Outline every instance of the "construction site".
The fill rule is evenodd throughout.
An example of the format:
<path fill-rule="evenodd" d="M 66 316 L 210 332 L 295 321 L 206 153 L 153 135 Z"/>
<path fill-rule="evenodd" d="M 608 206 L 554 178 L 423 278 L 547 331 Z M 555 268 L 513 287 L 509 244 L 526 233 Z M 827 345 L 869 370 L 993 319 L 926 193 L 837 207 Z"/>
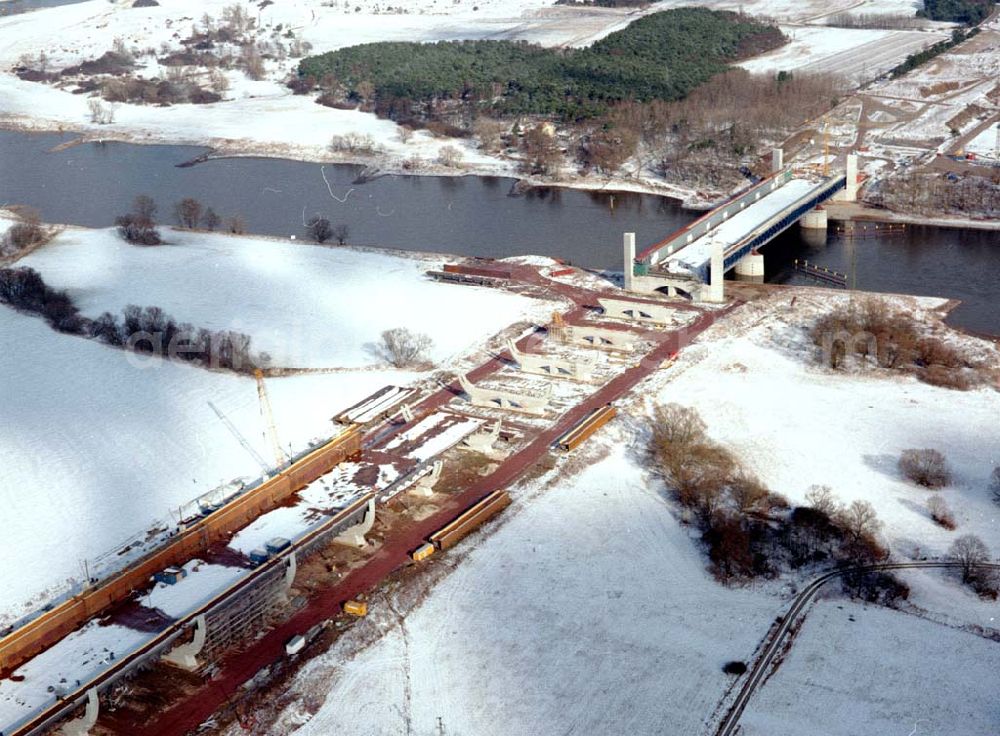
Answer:
<path fill-rule="evenodd" d="M 274 461 L 264 460 L 216 405 L 213 411 L 265 471 L 258 481 L 216 489 L 183 508 L 177 526 L 149 535 L 136 559 L 115 574 L 91 576 L 85 588 L 8 629 L 0 641 L 0 731 L 6 736 L 37 734 L 184 734 L 227 706 L 237 718 L 240 691 L 351 618 L 367 615 L 367 595 L 390 575 L 449 549 L 510 504 L 509 484 L 551 466 L 557 456 L 574 450 L 615 416 L 614 401 L 654 371 L 668 366 L 680 350 L 729 308 L 628 295 L 575 269 L 472 260 L 429 271 L 426 277 L 465 287 L 501 289 L 574 306 L 553 312 L 549 322 L 495 336 L 488 345 L 489 360 L 459 374 L 439 373 L 431 384 L 387 387 L 331 416 L 331 438 L 291 458 L 278 439 L 264 373 L 255 373 L 261 414 L 270 428 Z"/>

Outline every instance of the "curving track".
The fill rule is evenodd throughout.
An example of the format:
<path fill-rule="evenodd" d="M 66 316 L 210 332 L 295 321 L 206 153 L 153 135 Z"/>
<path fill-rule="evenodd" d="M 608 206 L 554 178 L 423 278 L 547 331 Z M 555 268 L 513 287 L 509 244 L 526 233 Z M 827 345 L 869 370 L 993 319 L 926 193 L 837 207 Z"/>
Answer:
<path fill-rule="evenodd" d="M 763 682 L 776 658 L 783 648 L 795 623 L 800 620 L 802 612 L 827 582 L 851 573 L 864 572 L 887 571 L 918 568 L 927 569 L 941 568 L 948 569 L 960 568 L 962 564 L 955 562 L 929 562 L 890 563 L 841 569 L 826 573 L 815 579 L 797 595 L 780 625 L 770 637 L 740 690 L 736 698 L 716 732 L 716 736 L 735 736 L 738 732 L 740 718 L 750 699 Z M 981 566 L 1000 570 L 1000 563 L 987 563 Z"/>

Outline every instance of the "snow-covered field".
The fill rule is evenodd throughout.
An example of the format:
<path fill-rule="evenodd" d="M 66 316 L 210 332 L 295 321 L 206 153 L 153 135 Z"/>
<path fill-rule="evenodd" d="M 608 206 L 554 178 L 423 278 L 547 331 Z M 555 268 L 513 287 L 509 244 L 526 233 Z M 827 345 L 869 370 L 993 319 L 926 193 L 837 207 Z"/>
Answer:
<path fill-rule="evenodd" d="M 791 42 L 772 52 L 741 63 L 742 67 L 754 73 L 775 73 L 782 70 L 795 73 L 829 73 L 843 76 L 853 83 L 867 82 L 896 66 L 910 54 L 915 53 L 948 36 L 946 32 L 869 30 L 837 28 L 825 26 L 781 27 Z"/>
<path fill-rule="evenodd" d="M 985 736 L 996 733 L 1000 712 L 995 695 L 1000 656 L 999 642 L 891 610 L 839 601 L 818 603 L 806 621 L 789 656 L 752 701 L 743 716 L 741 733 L 751 736 L 773 736 L 885 734 L 904 736 L 930 734 Z"/>
<path fill-rule="evenodd" d="M 169 523 L 179 506 L 235 477 L 255 478 L 262 469 L 213 412 L 210 401 L 235 424 L 260 456 L 272 458 L 253 379 L 176 363 L 141 358 L 80 338 L 57 334 L 43 320 L 0 308 L 0 331 L 8 346 L 0 356 L 5 392 L 0 408 L 2 467 L 0 471 L 0 499 L 5 509 L 5 553 L 0 561 L 4 593 L 0 608 L 0 622 L 11 621 L 71 579 L 83 578 L 81 561 L 103 569 L 116 561 L 95 559 L 159 521 Z M 329 418 L 388 384 L 408 385 L 422 376 L 385 369 L 367 350 L 384 328 L 403 325 L 421 329 L 436 340 L 435 358 L 449 362 L 481 344 L 487 337 L 535 310 L 547 315 L 552 305 L 493 291 L 429 282 L 420 273 L 427 265 L 411 258 L 226 236 L 184 235 L 184 244 L 144 250 L 123 244 L 107 231 L 67 230 L 58 240 L 26 261 L 53 283 L 69 289 L 88 314 L 118 310 L 127 303 L 155 304 L 194 324 L 246 330 L 260 348 L 273 349 L 278 359 L 350 370 L 267 380 L 281 444 L 300 450 L 315 439 L 336 434 Z"/>
<path fill-rule="evenodd" d="M 404 594 L 389 591 L 375 597 L 370 618 L 302 670 L 288 691 L 289 702 L 268 733 L 320 736 L 363 722 L 372 734 L 432 733 L 440 721 L 448 733 L 704 733 L 731 681 L 719 669 L 729 659 L 748 659 L 785 603 L 779 584 L 730 590 L 712 580 L 696 537 L 678 522 L 660 484 L 642 470 L 645 408 L 653 401 L 675 401 L 699 408 L 711 436 L 730 446 L 775 490 L 800 503 L 809 484 L 829 483 L 844 502 L 861 497 L 875 504 L 896 555 L 941 554 L 957 534 L 977 532 L 995 552 L 1000 549 L 1000 515 L 987 499 L 988 470 L 1000 461 L 994 421 L 1000 413 L 1000 392 L 949 392 L 905 379 L 828 373 L 807 363 L 801 327 L 822 309 L 827 292 L 799 291 L 795 309 L 787 306 L 791 293 L 748 306 L 684 351 L 677 363 L 647 380 L 618 421 L 592 441 L 608 449 L 604 459 L 585 457 L 559 465 L 552 476 L 515 491 L 516 502 L 497 531 L 473 539 L 474 548 L 411 611 L 395 614 Z M 915 572 L 905 577 L 914 588 L 910 609 L 929 619 L 837 601 L 820 603 L 787 661 L 747 712 L 748 734 L 989 733 L 997 715 L 991 694 L 1000 650 L 995 642 L 950 627 L 997 627 L 999 604 L 981 601 L 941 573 Z M 937 446 L 949 456 L 956 482 L 944 492 L 956 513 L 958 532 L 937 529 L 923 510 L 927 494 L 899 480 L 894 463 L 900 448 Z M 912 307 L 930 309 L 935 300 L 923 300 Z"/>
<path fill-rule="evenodd" d="M 359 369 L 382 361 L 372 350 L 382 331 L 400 326 L 429 336 L 434 343 L 428 357 L 443 364 L 526 314 L 536 303 L 529 299 L 490 289 L 470 289 L 434 282 L 423 274 L 430 268 L 441 268 L 440 260 L 260 238 L 164 230 L 168 245 L 148 249 L 127 244 L 112 230 L 67 229 L 51 244 L 21 260 L 18 265 L 34 267 L 52 287 L 67 289 L 85 316 L 95 317 L 107 310 L 118 315 L 125 305 L 158 306 L 181 321 L 200 327 L 240 331 L 252 335 L 254 351 L 266 351 L 278 367 Z"/>
<path fill-rule="evenodd" d="M 235 477 L 256 478 L 262 470 L 211 410 L 209 400 L 237 425 L 247 440 L 264 459 L 272 457 L 252 378 L 210 372 L 188 365 L 160 362 L 146 369 L 134 367 L 124 352 L 52 331 L 42 320 L 0 308 L 0 329 L 7 347 L 0 355 L 0 372 L 4 386 L 4 399 L 0 406 L 0 446 L 4 460 L 0 473 L 0 495 L 4 509 L 4 554 L 0 560 L 4 594 L 0 606 L 0 622 L 10 621 L 66 585 L 67 578 L 83 579 L 82 560 L 88 560 L 93 572 L 98 557 L 158 522 L 169 521 L 181 505 Z M 301 376 L 269 380 L 268 387 L 282 444 L 301 448 L 314 438 L 335 434 L 328 417 L 387 384 L 410 381 L 413 377 L 384 370 L 343 374 Z"/>
<path fill-rule="evenodd" d="M 573 480 L 561 479 L 538 497 L 523 498 L 505 514 L 514 517 L 481 544 L 401 623 L 380 603 L 368 624 L 387 629 L 379 642 L 349 660 L 339 647 L 306 666 L 294 684 L 294 693 L 320 709 L 297 733 L 301 736 L 325 736 L 364 722 L 368 734 L 433 733 L 440 716 L 447 733 L 481 735 L 519 733 L 698 733 L 729 682 L 720 669 L 727 660 L 753 651 L 779 603 L 765 594 L 721 587 L 705 572 L 701 554 L 623 446 Z M 302 714 L 297 705 L 269 733 L 288 733 Z"/>
<path fill-rule="evenodd" d="M 1000 509 L 990 501 L 988 483 L 992 469 L 1000 464 L 1000 438 L 995 429 L 1000 411 L 1000 392 L 991 388 L 962 392 L 929 386 L 910 378 L 871 373 L 849 374 L 824 370 L 811 361 L 816 349 L 808 342 L 801 325 L 832 301 L 845 297 L 818 289 L 789 307 L 792 296 L 774 296 L 764 305 L 750 304 L 719 337 L 722 326 L 685 351 L 676 375 L 657 396 L 660 402 L 677 402 L 697 409 L 707 424 L 709 435 L 730 447 L 773 490 L 801 505 L 811 484 L 826 484 L 845 504 L 859 498 L 872 502 L 885 526 L 884 535 L 898 554 L 943 554 L 958 534 L 977 533 L 1000 555 Z M 951 533 L 934 524 L 925 506 L 930 493 L 904 481 L 895 467 L 902 449 L 935 448 L 944 453 L 953 469 L 953 483 L 941 492 L 955 513 L 959 531 Z M 1000 359 L 996 349 L 976 340 L 996 364 Z M 936 300 L 919 300 L 931 306 Z"/>

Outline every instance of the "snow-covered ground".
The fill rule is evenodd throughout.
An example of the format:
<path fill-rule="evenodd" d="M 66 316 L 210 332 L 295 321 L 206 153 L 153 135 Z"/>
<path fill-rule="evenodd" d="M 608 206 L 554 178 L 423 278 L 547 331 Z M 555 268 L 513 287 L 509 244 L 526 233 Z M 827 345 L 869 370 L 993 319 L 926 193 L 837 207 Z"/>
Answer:
<path fill-rule="evenodd" d="M 1000 392 L 991 388 L 962 392 L 929 386 L 914 379 L 874 373 L 847 374 L 822 369 L 812 360 L 816 349 L 809 342 L 802 325 L 826 306 L 846 297 L 818 289 L 807 296 L 798 295 L 794 307 L 787 306 L 793 295 L 771 297 L 765 305 L 751 304 L 726 327 L 721 326 L 682 353 L 675 376 L 656 397 L 661 402 L 677 402 L 697 409 L 707 424 L 709 435 L 730 447 L 773 490 L 786 496 L 794 504 L 802 504 L 811 484 L 826 484 L 845 504 L 859 498 L 872 502 L 885 526 L 884 535 L 898 555 L 943 554 L 958 534 L 977 533 L 1000 555 L 1000 508 L 991 502 L 987 483 L 992 469 L 1000 464 L 1000 439 L 994 426 L 1000 413 Z M 955 513 L 958 530 L 951 533 L 934 524 L 925 506 L 930 493 L 904 481 L 896 467 L 901 451 L 910 448 L 935 448 L 944 453 L 953 471 L 953 483 L 941 492 Z M 997 349 L 982 341 L 970 341 L 988 354 L 994 365 L 1000 364 Z M 933 307 L 935 299 L 909 302 Z"/>
<path fill-rule="evenodd" d="M 459 288 L 430 280 L 423 273 L 430 268 L 441 268 L 440 260 L 259 238 L 165 230 L 167 245 L 148 249 L 127 244 L 112 230 L 67 229 L 51 244 L 21 260 L 18 265 L 34 267 L 52 287 L 67 289 L 85 316 L 96 317 L 106 310 L 118 315 L 126 305 L 159 306 L 182 322 L 211 329 L 244 331 L 253 338 L 253 350 L 268 352 L 275 367 L 359 369 L 382 361 L 372 350 L 383 330 L 400 327 L 428 335 L 434 341 L 428 357 L 436 363 L 445 363 L 532 310 L 537 302 L 497 290 Z"/>
<path fill-rule="evenodd" d="M 743 716 L 741 733 L 751 736 L 894 734 L 901 736 L 928 734 L 957 734 L 983 736 L 995 733 L 1000 716 L 995 696 L 997 672 L 1000 667 L 1000 642 L 890 610 L 839 601 L 819 603 L 811 612 L 785 661 L 750 703 Z"/>
<path fill-rule="evenodd" d="M 114 558 L 100 562 L 96 559 L 159 522 L 169 522 L 182 504 L 235 477 L 256 478 L 262 469 L 212 411 L 209 400 L 235 424 L 261 457 L 272 457 L 252 378 L 210 372 L 189 365 L 160 362 L 146 369 L 134 367 L 125 353 L 94 342 L 53 332 L 42 320 L 0 308 L 0 330 L 8 347 L 0 355 L 5 398 L 0 405 L 0 447 L 4 461 L 0 470 L 0 495 L 4 509 L 4 554 L 0 560 L 4 594 L 0 606 L 0 622 L 12 620 L 65 587 L 68 579 L 83 579 L 82 561 L 87 560 L 93 574 L 100 564 L 118 564 Z M 411 381 L 414 377 L 385 370 L 342 374 L 298 376 L 267 381 L 281 443 L 302 449 L 312 439 L 336 433 L 328 417 L 387 384 Z"/>
<path fill-rule="evenodd" d="M 1000 161 L 1000 122 L 995 122 L 982 131 L 966 144 L 965 149 L 967 153 L 972 153 L 981 158 L 996 160 Z"/>
<path fill-rule="evenodd" d="M 783 26 L 782 30 L 792 40 L 788 44 L 772 52 L 741 63 L 742 67 L 752 72 L 773 74 L 783 70 L 795 73 L 827 73 L 840 75 L 857 84 L 872 80 L 900 63 L 910 54 L 915 53 L 948 36 L 946 31 L 894 31 L 838 28 L 821 26 Z"/>
<path fill-rule="evenodd" d="M 413 733 L 433 733 L 440 717 L 448 734 L 555 733 L 697 733 L 729 683 L 721 665 L 754 649 L 769 624 L 778 603 L 766 595 L 721 587 L 706 573 L 700 552 L 622 445 L 612 455 L 571 480 L 562 479 L 540 495 L 521 499 L 507 513 L 509 521 L 480 545 L 401 623 L 380 603 L 367 625 L 386 628 L 386 634 L 370 648 L 348 660 L 340 646 L 305 667 L 292 691 L 320 710 L 296 734 L 307 736 L 334 733 L 364 722 L 366 733 L 389 736 L 411 727 Z M 288 733 L 302 714 L 298 705 L 270 733 Z"/>
<path fill-rule="evenodd" d="M 57 334 L 40 319 L 0 307 L 0 331 L 8 343 L 0 359 L 5 392 L 0 408 L 0 449 L 5 460 L 0 471 L 0 500 L 6 510 L 5 551 L 0 563 L 4 594 L 0 607 L 0 623 L 9 622 L 67 586 L 68 579 L 83 579 L 82 561 L 87 560 L 92 574 L 123 563 L 124 558 L 101 556 L 158 523 L 175 523 L 179 507 L 232 478 L 256 478 L 262 469 L 213 412 L 210 401 L 234 423 L 261 457 L 273 457 L 252 378 L 132 355 L 86 339 Z M 534 311 L 546 316 L 552 305 L 494 291 L 429 282 L 420 273 L 428 265 L 418 260 L 346 249 L 331 249 L 248 238 L 186 234 L 182 244 L 147 250 L 124 245 L 107 231 L 66 230 L 56 242 L 26 260 L 54 284 L 68 288 L 88 314 L 118 310 L 127 303 L 157 304 L 181 319 L 200 325 L 246 330 L 257 344 L 293 361 L 349 370 L 267 379 L 281 444 L 299 450 L 314 440 L 337 433 L 329 418 L 388 384 L 409 385 L 422 375 L 385 369 L 367 350 L 384 328 L 405 325 L 431 334 L 437 345 L 433 357 L 450 363 L 494 333 Z"/>

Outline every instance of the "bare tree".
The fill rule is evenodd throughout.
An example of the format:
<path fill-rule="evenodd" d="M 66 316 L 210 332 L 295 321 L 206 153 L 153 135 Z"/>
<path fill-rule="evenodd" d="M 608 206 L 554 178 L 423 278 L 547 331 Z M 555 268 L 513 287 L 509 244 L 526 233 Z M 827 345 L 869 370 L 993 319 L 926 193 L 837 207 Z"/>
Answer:
<path fill-rule="evenodd" d="M 766 486 L 754 475 L 743 468 L 739 468 L 729 480 L 730 495 L 736 507 L 741 513 L 745 514 L 760 510 L 764 507 L 770 495 Z"/>
<path fill-rule="evenodd" d="M 506 129 L 506 125 L 502 121 L 487 117 L 478 117 L 473 126 L 474 133 L 478 140 L 482 149 L 489 153 L 495 153 L 501 148 L 503 141 L 502 137 Z"/>
<path fill-rule="evenodd" d="M 379 349 L 383 357 L 393 366 L 397 368 L 406 368 L 421 362 L 426 351 L 431 347 L 433 343 L 430 337 L 424 334 L 415 333 L 405 328 L 400 327 L 387 330 L 381 333 L 381 341 Z"/>
<path fill-rule="evenodd" d="M 175 217 L 179 225 L 182 227 L 190 229 L 197 227 L 202 218 L 203 208 L 202 204 L 196 199 L 192 198 L 185 198 L 175 204 L 174 211 Z"/>
<path fill-rule="evenodd" d="M 996 466 L 993 470 L 991 475 L 990 486 L 994 502 L 1000 505 L 1000 466 Z"/>
<path fill-rule="evenodd" d="M 557 173 L 561 159 L 561 152 L 557 141 L 548 127 L 540 124 L 526 131 L 520 144 L 524 155 L 524 167 L 528 173 L 547 175 Z"/>
<path fill-rule="evenodd" d="M 882 527 L 882 522 L 878 520 L 876 511 L 870 502 L 860 500 L 855 500 L 838 515 L 840 522 L 855 543 L 874 538 Z"/>
<path fill-rule="evenodd" d="M 950 560 L 960 564 L 963 582 L 968 583 L 973 580 L 975 570 L 980 565 L 988 561 L 990 557 L 989 550 L 984 542 L 977 535 L 967 534 L 956 539 L 949 549 L 948 556 Z"/>
<path fill-rule="evenodd" d="M 836 513 L 839 505 L 830 487 L 825 485 L 812 485 L 806 494 L 806 499 L 812 508 L 823 513 L 828 517 L 833 517 Z"/>
<path fill-rule="evenodd" d="M 54 237 L 57 231 L 53 228 L 48 228 L 41 224 L 39 212 L 29 208 L 23 208 L 17 214 L 18 221 L 7 230 L 0 239 L 0 256 L 9 256 L 46 243 Z"/>
<path fill-rule="evenodd" d="M 249 79 L 258 81 L 264 79 L 265 73 L 265 67 L 263 58 L 255 44 L 251 44 L 243 47 L 241 54 L 241 61 L 245 74 Z"/>
<path fill-rule="evenodd" d="M 241 216 L 235 215 L 230 218 L 227 222 L 227 229 L 232 234 L 241 234 L 245 233 L 245 222 Z"/>
<path fill-rule="evenodd" d="M 930 488 L 942 488 L 950 482 L 950 473 L 944 455 L 935 449 L 907 449 L 901 455 L 898 463 L 899 469 L 903 476 L 918 485 Z"/>
<path fill-rule="evenodd" d="M 203 226 L 206 230 L 213 231 L 219 227 L 221 223 L 221 217 L 210 207 L 205 209 L 205 211 L 202 217 L 202 222 Z"/>
<path fill-rule="evenodd" d="M 707 427 L 696 410 L 676 403 L 657 406 L 654 410 L 653 423 L 653 442 L 654 450 L 673 445 L 684 447 L 704 440 Z"/>
<path fill-rule="evenodd" d="M 927 503 L 927 507 L 932 519 L 939 525 L 950 530 L 954 530 L 957 526 L 952 513 L 945 500 L 939 495 L 935 494 L 928 499 Z"/>
<path fill-rule="evenodd" d="M 322 244 L 331 238 L 334 234 L 333 228 L 329 220 L 325 218 L 316 216 L 310 219 L 306 226 L 306 230 L 309 237 L 316 242 Z"/>
<path fill-rule="evenodd" d="M 106 104 L 98 98 L 92 98 L 88 100 L 88 106 L 91 122 L 97 124 L 110 124 L 114 122 L 115 110 L 113 105 Z"/>
<path fill-rule="evenodd" d="M 451 168 L 456 168 L 461 164 L 463 156 L 461 151 L 456 146 L 446 145 L 439 149 L 438 154 L 438 161 L 444 166 Z"/>
<path fill-rule="evenodd" d="M 333 229 L 333 236 L 337 241 L 339 245 L 344 245 L 349 237 L 350 235 L 350 230 L 347 224 L 342 223 L 337 225 Z"/>
<path fill-rule="evenodd" d="M 155 216 L 157 207 L 153 199 L 147 195 L 138 195 L 134 201 L 132 211 L 116 218 L 116 223 L 120 236 L 128 242 L 139 245 L 161 245 L 162 240 L 156 226 Z"/>

